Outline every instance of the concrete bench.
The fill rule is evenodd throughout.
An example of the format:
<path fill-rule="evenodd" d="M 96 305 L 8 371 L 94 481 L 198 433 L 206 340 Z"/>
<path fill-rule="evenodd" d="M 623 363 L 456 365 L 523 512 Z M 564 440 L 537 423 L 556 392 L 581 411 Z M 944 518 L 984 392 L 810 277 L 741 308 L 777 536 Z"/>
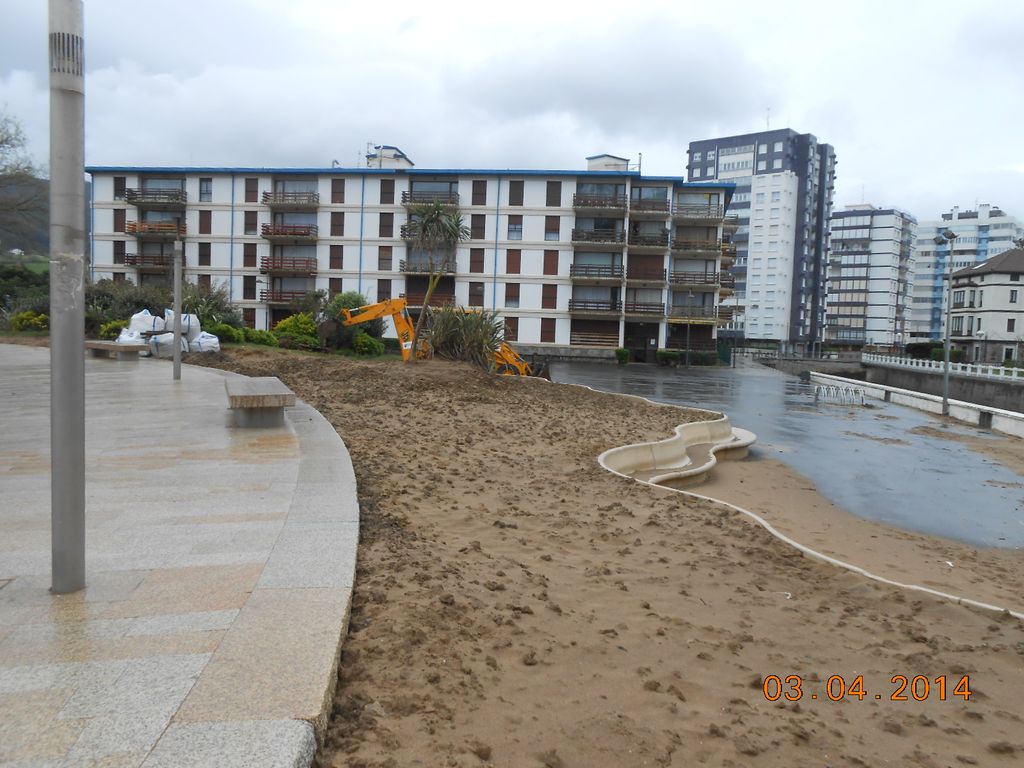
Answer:
<path fill-rule="evenodd" d="M 85 348 L 89 350 L 94 357 L 115 357 L 119 360 L 138 360 L 139 353 L 147 350 L 148 346 L 144 344 L 120 344 L 114 341 L 87 339 L 84 343 Z"/>
<path fill-rule="evenodd" d="M 246 428 L 277 427 L 284 425 L 284 407 L 296 405 L 296 395 L 276 377 L 253 377 L 249 378 L 229 378 L 224 381 L 230 409 L 234 412 L 234 420 L 235 426 Z"/>

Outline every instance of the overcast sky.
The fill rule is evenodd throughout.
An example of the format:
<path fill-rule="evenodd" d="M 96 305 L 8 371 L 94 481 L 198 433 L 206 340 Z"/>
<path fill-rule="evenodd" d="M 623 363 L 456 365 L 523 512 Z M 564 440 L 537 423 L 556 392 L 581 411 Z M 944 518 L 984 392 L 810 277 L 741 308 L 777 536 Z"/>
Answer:
<path fill-rule="evenodd" d="M 1024 2 L 973 0 L 822 2 L 575 2 L 519 0 L 513 3 L 308 0 L 85 0 L 87 164 L 305 166 L 356 165 L 370 141 L 398 145 L 421 168 L 585 168 L 584 156 L 606 152 L 643 161 L 643 173 L 684 175 L 687 142 L 765 129 L 789 127 L 834 145 L 838 158 L 837 205 L 865 201 L 900 207 L 925 220 L 947 209 L 990 202 L 1024 218 L 1024 42 Z M 0 0 L 0 107 L 23 121 L 34 157 L 45 165 L 48 148 L 45 0 Z"/>

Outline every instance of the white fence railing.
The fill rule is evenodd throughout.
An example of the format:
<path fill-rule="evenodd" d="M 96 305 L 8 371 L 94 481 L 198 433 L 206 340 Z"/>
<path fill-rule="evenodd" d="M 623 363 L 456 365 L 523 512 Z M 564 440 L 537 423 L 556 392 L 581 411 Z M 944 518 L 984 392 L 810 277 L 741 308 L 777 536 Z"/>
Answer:
<path fill-rule="evenodd" d="M 950 362 L 950 374 L 961 375 L 1000 380 L 1009 380 L 1024 383 L 1024 368 L 1008 368 L 1000 366 Z M 927 359 L 919 359 L 877 354 L 865 353 L 862 357 L 863 363 L 927 371 L 942 372 L 944 368 L 944 362 Z"/>

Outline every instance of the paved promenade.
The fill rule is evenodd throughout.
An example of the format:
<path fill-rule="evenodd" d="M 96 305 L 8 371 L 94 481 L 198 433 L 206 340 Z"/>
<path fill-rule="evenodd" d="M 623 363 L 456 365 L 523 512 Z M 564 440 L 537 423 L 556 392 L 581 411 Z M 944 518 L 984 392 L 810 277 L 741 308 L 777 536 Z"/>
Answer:
<path fill-rule="evenodd" d="M 169 362 L 87 360 L 87 590 L 68 596 L 50 595 L 49 350 L 0 344 L 0 762 L 0 766 L 65 767 L 308 766 L 327 717 L 350 600 L 358 535 L 355 481 L 347 450 L 330 424 L 303 402 L 288 410 L 284 428 L 245 431 L 229 427 L 223 372 L 183 365 L 183 381 L 173 383 Z"/>

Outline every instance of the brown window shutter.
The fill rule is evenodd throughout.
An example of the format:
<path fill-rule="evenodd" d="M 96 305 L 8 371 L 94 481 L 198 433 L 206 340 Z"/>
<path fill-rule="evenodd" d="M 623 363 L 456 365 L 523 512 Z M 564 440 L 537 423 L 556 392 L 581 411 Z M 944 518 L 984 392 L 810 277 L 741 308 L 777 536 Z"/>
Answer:
<path fill-rule="evenodd" d="M 255 268 L 257 265 L 257 243 L 245 243 L 243 246 L 243 268 Z"/>
<path fill-rule="evenodd" d="M 126 213 L 125 209 L 115 209 L 113 212 L 113 231 L 115 232 L 124 233 L 126 229 Z"/>
<path fill-rule="evenodd" d="M 330 233 L 332 237 L 344 237 L 344 212 L 331 212 L 331 229 Z"/>
<path fill-rule="evenodd" d="M 126 245 L 125 241 L 113 241 L 113 264 L 124 264 L 125 262 Z"/>
<path fill-rule="evenodd" d="M 484 249 L 480 248 L 472 248 L 470 251 L 470 262 L 469 271 L 472 273 L 484 273 Z"/>
<path fill-rule="evenodd" d="M 524 197 L 524 181 L 520 180 L 514 180 L 509 182 L 509 206 L 522 206 Z"/>
<path fill-rule="evenodd" d="M 199 234 L 212 234 L 212 212 L 208 210 L 199 210 Z"/>
<path fill-rule="evenodd" d="M 341 178 L 334 178 L 331 183 L 331 204 L 344 204 L 345 200 L 345 179 Z"/>
<path fill-rule="evenodd" d="M 394 179 L 381 179 L 380 184 L 380 204 L 394 204 L 395 184 Z"/>
<path fill-rule="evenodd" d="M 244 211 L 244 234 L 249 235 L 254 235 L 258 233 L 258 211 Z"/>
<path fill-rule="evenodd" d="M 390 238 L 394 236 L 394 213 L 388 212 L 379 214 L 379 237 L 384 238 Z"/>
<path fill-rule="evenodd" d="M 125 282 L 125 272 L 113 272 L 112 275 L 113 282 Z"/>
<path fill-rule="evenodd" d="M 557 309 L 557 285 L 553 284 L 542 284 L 542 308 L 549 309 Z"/>
<path fill-rule="evenodd" d="M 332 270 L 343 270 L 343 245 L 331 245 L 329 251 L 329 268 Z"/>
<path fill-rule="evenodd" d="M 560 240 L 560 216 L 545 216 L 545 241 Z"/>
<path fill-rule="evenodd" d="M 243 323 L 250 328 L 255 328 L 255 308 L 244 308 L 242 311 Z"/>
<path fill-rule="evenodd" d="M 505 307 L 518 307 L 520 299 L 520 283 L 505 283 Z"/>
<path fill-rule="evenodd" d="M 504 339 L 509 342 L 513 342 L 518 341 L 519 317 L 506 317 L 504 320 Z"/>
<path fill-rule="evenodd" d="M 561 207 L 562 187 L 562 181 L 548 181 L 546 189 L 546 205 L 549 207 Z"/>
<path fill-rule="evenodd" d="M 385 301 L 391 299 L 392 283 L 391 279 L 378 279 L 377 284 L 377 301 Z"/>
<path fill-rule="evenodd" d="M 200 242 L 198 245 L 198 266 L 210 266 L 211 262 L 211 244 L 208 242 Z"/>
<path fill-rule="evenodd" d="M 329 278 L 329 293 L 333 295 L 337 294 L 342 292 L 342 288 L 343 282 L 342 278 Z"/>
<path fill-rule="evenodd" d="M 256 300 L 256 275 L 248 276 L 249 275 L 243 277 L 243 300 Z"/>
<path fill-rule="evenodd" d="M 558 275 L 559 257 L 559 252 L 556 250 L 545 250 L 544 252 L 543 275 Z"/>
<path fill-rule="evenodd" d="M 250 203 L 258 202 L 258 178 L 245 178 L 245 202 Z"/>
<path fill-rule="evenodd" d="M 469 306 L 476 307 L 482 307 L 484 302 L 484 282 L 469 282 Z"/>
<path fill-rule="evenodd" d="M 484 239 L 485 235 L 485 228 L 486 216 L 483 214 L 471 214 L 471 239 Z"/>
<path fill-rule="evenodd" d="M 122 176 L 115 176 L 113 179 L 113 200 L 123 200 L 126 195 L 126 177 Z"/>
<path fill-rule="evenodd" d="M 199 274 L 197 280 L 198 288 L 208 291 L 211 289 L 211 275 L 207 274 Z"/>
<path fill-rule="evenodd" d="M 520 274 L 521 270 L 521 250 L 517 249 L 510 249 L 506 251 L 506 274 Z"/>
<path fill-rule="evenodd" d="M 487 201 L 487 180 L 474 180 L 472 183 L 472 205 L 486 205 Z"/>
<path fill-rule="evenodd" d="M 382 271 L 391 271 L 393 268 L 393 250 L 392 246 L 378 246 L 378 269 Z"/>
<path fill-rule="evenodd" d="M 541 318 L 541 342 L 548 343 L 554 343 L 555 341 L 556 320 L 553 318 Z"/>

